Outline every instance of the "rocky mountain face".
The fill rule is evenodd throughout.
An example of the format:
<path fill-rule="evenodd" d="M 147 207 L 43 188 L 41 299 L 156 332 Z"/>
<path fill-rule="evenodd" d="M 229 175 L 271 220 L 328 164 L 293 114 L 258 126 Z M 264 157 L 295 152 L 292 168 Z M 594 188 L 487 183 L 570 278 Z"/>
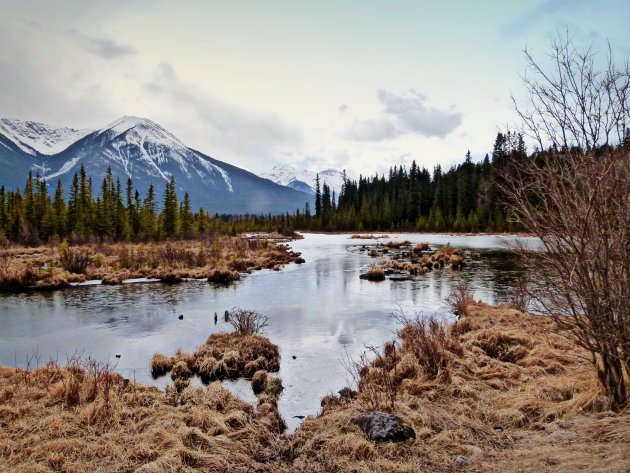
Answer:
<path fill-rule="evenodd" d="M 167 182 L 174 176 L 180 198 L 188 191 L 194 208 L 202 207 L 210 212 L 235 214 L 252 213 L 275 213 L 292 212 L 313 199 L 309 193 L 275 183 L 232 165 L 214 159 L 198 151 L 189 148 L 171 133 L 153 121 L 143 118 L 126 116 L 97 131 L 56 128 L 39 123 L 5 119 L 0 120 L 0 164 L 3 168 L 0 178 L 0 184 L 11 190 L 23 186 L 29 170 L 46 178 L 52 188 L 59 178 L 67 193 L 74 174 L 82 165 L 93 179 L 96 192 L 109 167 L 124 187 L 128 177 L 132 179 L 135 187 L 144 195 L 152 182 L 159 198 Z"/>
<path fill-rule="evenodd" d="M 316 175 L 319 174 L 320 180 L 320 185 L 327 184 L 331 189 L 338 196 L 343 184 L 343 172 L 336 169 L 325 169 L 318 172 L 303 170 L 298 170 L 296 167 L 288 165 L 278 165 L 273 167 L 271 171 L 261 174 L 264 177 L 282 185 L 315 195 L 315 183 Z"/>

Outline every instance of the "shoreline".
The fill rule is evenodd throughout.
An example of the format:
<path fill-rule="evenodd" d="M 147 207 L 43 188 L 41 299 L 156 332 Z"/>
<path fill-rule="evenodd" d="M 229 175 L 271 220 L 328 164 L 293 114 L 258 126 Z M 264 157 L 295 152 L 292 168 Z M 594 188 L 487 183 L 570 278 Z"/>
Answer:
<path fill-rule="evenodd" d="M 427 329 L 414 320 L 405 321 L 396 339 L 375 350 L 371 359 L 356 366 L 358 384 L 322 398 L 322 414 L 308 417 L 293 434 L 285 436 L 273 397 L 262 393 L 256 407 L 237 399 L 215 381 L 204 387 L 182 386 L 161 391 L 94 368 L 95 378 L 72 369 L 48 367 L 31 370 L 0 367 L 0 421 L 4 427 L 0 434 L 0 470 L 45 468 L 92 472 L 97 462 L 99 468 L 147 472 L 182 469 L 193 471 L 215 470 L 276 472 L 393 471 L 521 471 L 525 464 L 532 471 L 574 471 L 588 467 L 589 471 L 625 471 L 630 465 L 630 412 L 612 413 L 585 352 L 554 331 L 551 320 L 521 312 L 506 305 L 491 306 L 469 301 L 464 314 L 450 327 Z M 354 419 L 374 411 L 395 413 L 413 432 L 413 437 L 401 442 L 372 442 Z M 240 360 L 225 347 L 215 354 L 211 348 L 198 347 L 197 357 L 178 352 L 171 364 L 203 362 L 203 366 L 221 367 L 228 359 Z M 432 356 L 423 355 L 423 338 L 433 344 Z M 94 379 L 98 379 L 98 390 L 93 394 Z M 434 372 L 431 361 L 441 360 Z M 213 361 L 220 355 L 224 362 Z M 418 337 L 423 329 L 427 337 Z"/>
<path fill-rule="evenodd" d="M 508 237 L 536 237 L 535 235 L 523 232 L 506 232 L 502 233 L 492 232 L 478 232 L 474 233 L 468 232 L 438 232 L 416 231 L 335 231 L 326 231 L 296 230 L 299 232 L 305 234 L 318 234 L 341 235 L 385 235 L 388 239 L 390 233 L 396 235 L 433 235 L 456 236 L 485 236 Z"/>
<path fill-rule="evenodd" d="M 263 269 L 281 270 L 288 263 L 301 264 L 305 262 L 299 253 L 292 250 L 284 243 L 293 239 L 278 235 L 257 235 L 251 237 L 239 236 L 216 236 L 211 239 L 184 240 L 155 243 L 90 243 L 70 246 L 65 243 L 28 247 L 14 246 L 0 251 L 0 293 L 7 293 L 54 290 L 85 285 L 112 285 L 157 282 L 168 284 L 197 280 L 222 285 L 228 285 L 240 280 L 242 275 Z"/>

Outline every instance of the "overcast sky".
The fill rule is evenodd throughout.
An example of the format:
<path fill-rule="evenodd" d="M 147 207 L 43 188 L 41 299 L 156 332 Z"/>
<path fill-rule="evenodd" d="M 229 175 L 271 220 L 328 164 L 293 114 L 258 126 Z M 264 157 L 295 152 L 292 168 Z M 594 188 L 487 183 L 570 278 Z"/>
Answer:
<path fill-rule="evenodd" d="M 551 36 L 567 28 L 578 44 L 592 43 L 604 53 L 609 39 L 619 60 L 630 58 L 630 0 L 434 1 L 321 1 L 168 1 L 0 0 L 0 117 L 19 118 L 78 128 L 101 128 L 124 114 L 151 118 L 178 136 L 184 143 L 214 157 L 259 173 L 285 163 L 312 170 L 332 167 L 348 169 L 352 174 L 382 172 L 393 164 L 410 164 L 413 159 L 430 168 L 437 162 L 447 166 L 461 160 L 468 149 L 477 160 L 490 150 L 498 130 L 514 122 L 509 96 L 523 93 L 519 75 L 526 71 L 522 51 L 526 45 L 543 61 Z"/>

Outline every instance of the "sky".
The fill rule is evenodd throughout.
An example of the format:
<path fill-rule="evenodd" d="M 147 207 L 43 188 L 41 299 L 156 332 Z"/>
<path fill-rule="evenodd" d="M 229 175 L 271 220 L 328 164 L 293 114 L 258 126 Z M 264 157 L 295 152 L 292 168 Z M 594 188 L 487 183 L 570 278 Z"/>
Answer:
<path fill-rule="evenodd" d="M 510 97 L 523 98 L 522 75 L 527 72 L 522 50 L 527 46 L 544 65 L 552 37 L 567 30 L 574 41 L 606 54 L 608 41 L 618 61 L 630 59 L 630 0 L 432 1 L 410 0 L 312 1 L 294 0 L 168 1 L 0 0 L 0 117 L 17 118 L 76 128 L 100 129 L 125 114 L 149 118 L 178 136 L 185 144 L 215 158 L 261 174 L 279 163 L 315 171 L 330 167 L 347 170 L 352 175 L 382 173 L 395 164 L 411 165 L 412 160 L 430 169 L 439 162 L 444 168 L 461 161 L 469 149 L 475 161 L 491 151 L 497 132 L 513 126 L 516 118 Z"/>

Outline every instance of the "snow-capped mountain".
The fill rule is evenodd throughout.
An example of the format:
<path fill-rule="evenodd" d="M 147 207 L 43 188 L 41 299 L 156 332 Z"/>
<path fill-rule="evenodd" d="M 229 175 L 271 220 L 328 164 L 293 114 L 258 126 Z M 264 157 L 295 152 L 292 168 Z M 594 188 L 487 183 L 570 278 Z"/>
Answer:
<path fill-rule="evenodd" d="M 45 155 L 52 155 L 62 151 L 81 138 L 92 132 L 92 130 L 83 129 L 79 130 L 65 127 L 55 127 L 41 123 L 36 122 L 5 118 L 0 120 L 0 131 L 5 137 L 11 141 L 21 150 L 26 153 L 34 156 L 38 154 Z"/>
<path fill-rule="evenodd" d="M 144 195 L 152 182 L 160 199 L 166 183 L 174 176 L 180 197 L 185 193 L 189 193 L 193 207 L 219 213 L 280 213 L 301 208 L 312 196 L 268 181 L 244 170 L 214 159 L 187 147 L 175 136 L 153 121 L 143 118 L 125 116 L 103 128 L 84 135 L 56 154 L 46 155 L 32 147 L 19 146 L 17 142 L 24 144 L 26 140 L 15 126 L 10 138 L 0 129 L 0 163 L 9 166 L 11 172 L 0 174 L 0 183 L 8 188 L 22 187 L 29 169 L 45 177 L 51 186 L 59 179 L 67 193 L 74 175 L 83 166 L 94 181 L 94 192 L 98 193 L 103 178 L 110 167 L 115 178 L 119 178 L 124 188 L 128 177 L 132 178 L 134 186 Z M 32 134 L 33 128 L 27 127 L 31 142 L 43 142 Z M 51 127 L 42 126 L 42 131 L 46 136 Z"/>
<path fill-rule="evenodd" d="M 295 167 L 290 165 L 275 165 L 270 172 L 261 174 L 261 176 L 281 185 L 312 194 L 315 194 L 315 185 L 316 175 L 319 174 L 320 180 L 320 185 L 327 184 L 331 189 L 338 196 L 341 190 L 343 182 L 343 172 L 332 168 L 319 171 L 319 173 L 306 170 L 299 170 Z"/>

